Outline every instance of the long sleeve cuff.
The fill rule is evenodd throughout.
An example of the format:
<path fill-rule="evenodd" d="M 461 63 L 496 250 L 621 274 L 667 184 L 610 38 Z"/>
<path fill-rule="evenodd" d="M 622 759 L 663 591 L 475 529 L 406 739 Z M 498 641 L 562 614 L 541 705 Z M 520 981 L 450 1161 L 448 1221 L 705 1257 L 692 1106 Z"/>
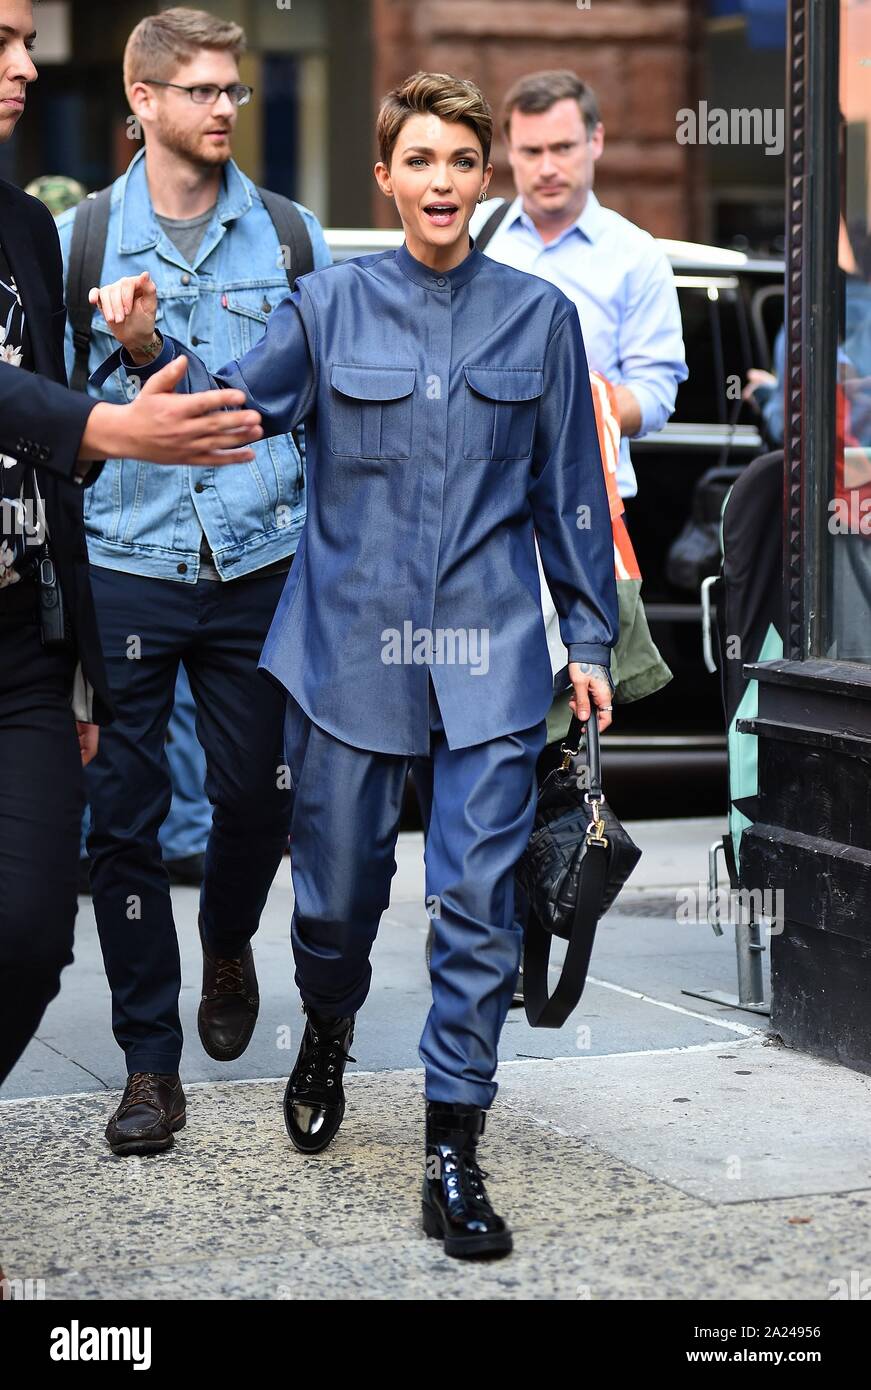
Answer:
<path fill-rule="evenodd" d="M 157 372 L 174 360 L 177 355 L 174 344 L 170 338 L 164 336 L 161 352 L 153 361 L 143 366 L 137 365 L 123 347 L 116 349 L 91 375 L 89 379 L 90 384 L 96 387 L 101 387 L 113 372 L 123 369 L 129 378 L 136 376 L 141 382 L 146 381 Z"/>
<path fill-rule="evenodd" d="M 632 438 L 640 438 L 664 427 L 674 409 L 676 398 L 676 387 L 670 406 L 663 401 L 660 393 L 645 382 L 629 378 L 619 383 L 632 393 L 638 403 L 641 416 L 641 428 Z"/>
<path fill-rule="evenodd" d="M 601 644 L 585 643 L 568 644 L 568 662 L 588 662 L 604 666 L 606 670 L 610 669 L 611 647 Z"/>

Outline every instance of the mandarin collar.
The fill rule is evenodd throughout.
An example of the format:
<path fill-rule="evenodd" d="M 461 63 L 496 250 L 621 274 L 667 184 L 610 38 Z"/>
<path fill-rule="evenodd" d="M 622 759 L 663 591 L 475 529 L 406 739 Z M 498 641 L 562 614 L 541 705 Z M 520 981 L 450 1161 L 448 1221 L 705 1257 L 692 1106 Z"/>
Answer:
<path fill-rule="evenodd" d="M 395 253 L 396 262 L 404 274 L 415 283 L 426 289 L 437 291 L 455 290 L 472 279 L 482 267 L 485 259 L 483 253 L 477 250 L 471 237 L 469 255 L 459 265 L 448 271 L 437 271 L 421 262 L 411 254 L 404 242 Z"/>

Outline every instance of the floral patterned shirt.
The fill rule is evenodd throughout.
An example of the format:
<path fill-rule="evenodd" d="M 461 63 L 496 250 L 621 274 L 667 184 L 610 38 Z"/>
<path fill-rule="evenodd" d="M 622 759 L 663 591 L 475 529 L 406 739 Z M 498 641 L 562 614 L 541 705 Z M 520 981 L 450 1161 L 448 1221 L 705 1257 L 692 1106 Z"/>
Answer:
<path fill-rule="evenodd" d="M 0 452 L 0 590 L 35 572 L 42 547 L 37 543 L 37 515 L 32 467 Z M 10 267 L 0 242 L 0 363 L 31 370 L 33 363 L 22 302 Z"/>

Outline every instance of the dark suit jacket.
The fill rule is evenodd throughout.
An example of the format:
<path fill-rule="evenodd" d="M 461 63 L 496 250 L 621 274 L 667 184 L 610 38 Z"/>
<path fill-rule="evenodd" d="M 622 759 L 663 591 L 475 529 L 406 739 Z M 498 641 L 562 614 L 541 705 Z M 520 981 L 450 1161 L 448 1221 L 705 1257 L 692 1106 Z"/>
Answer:
<path fill-rule="evenodd" d="M 54 218 L 43 204 L 0 179 L 0 235 L 21 295 L 35 364 L 34 374 L 0 362 L 0 453 L 33 461 L 44 504 L 50 539 L 84 674 L 94 691 L 94 720 L 103 723 L 110 717 L 110 705 L 89 580 L 89 570 L 82 509 L 83 488 L 74 481 L 76 458 L 86 422 L 96 402 L 90 397 L 67 390 L 63 348 L 66 313 L 63 300 L 62 260 Z M 88 482 L 98 476 L 100 464 L 92 464 Z"/>

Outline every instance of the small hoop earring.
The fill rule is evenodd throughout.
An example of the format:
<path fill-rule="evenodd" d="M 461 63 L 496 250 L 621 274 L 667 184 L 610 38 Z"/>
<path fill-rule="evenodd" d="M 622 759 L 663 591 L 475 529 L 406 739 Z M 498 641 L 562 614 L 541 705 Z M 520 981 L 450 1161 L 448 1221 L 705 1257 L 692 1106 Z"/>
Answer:
<path fill-rule="evenodd" d="M 486 190 L 482 190 L 481 194 L 479 196 L 478 200 L 477 200 L 479 204 L 484 202 L 488 196 Z"/>

